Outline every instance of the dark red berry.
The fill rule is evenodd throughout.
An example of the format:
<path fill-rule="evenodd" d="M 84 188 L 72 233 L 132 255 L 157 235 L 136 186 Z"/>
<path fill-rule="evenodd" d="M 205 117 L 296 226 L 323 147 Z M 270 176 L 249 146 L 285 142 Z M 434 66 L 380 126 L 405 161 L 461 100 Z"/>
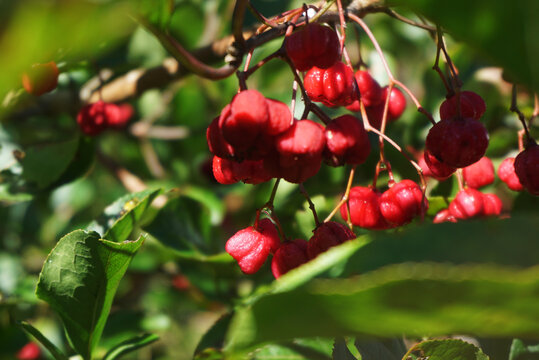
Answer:
<path fill-rule="evenodd" d="M 539 145 L 533 143 L 520 153 L 519 153 L 515 159 L 514 165 L 515 171 L 522 185 L 527 191 L 533 195 L 539 195 Z"/>
<path fill-rule="evenodd" d="M 494 167 L 492 162 L 489 158 L 485 156 L 475 163 L 464 168 L 463 171 L 463 176 L 466 183 L 469 187 L 474 188 L 478 188 L 494 183 Z"/>
<path fill-rule="evenodd" d="M 511 190 L 516 191 L 522 191 L 523 187 L 515 171 L 514 163 L 516 158 L 510 157 L 503 160 L 499 167 L 497 172 L 498 176 Z"/>
<path fill-rule="evenodd" d="M 472 118 L 456 118 L 442 120 L 434 125 L 430 130 L 426 139 L 426 149 L 437 159 L 442 162 L 451 167 L 460 168 L 468 166 L 476 162 L 484 155 L 487 148 L 489 140 L 487 131 L 482 123 Z"/>
<path fill-rule="evenodd" d="M 293 63 L 296 69 L 300 71 L 305 71 L 314 66 L 321 68 L 328 68 L 341 58 L 341 53 L 340 44 L 336 32 L 328 26 L 324 26 L 316 23 L 311 23 L 293 33 L 285 39 L 285 49 L 288 56 Z"/>
<path fill-rule="evenodd" d="M 455 217 L 450 213 L 449 209 L 443 209 L 436 214 L 432 222 L 436 224 L 446 222 L 451 222 L 456 223 L 457 221 Z"/>
<path fill-rule="evenodd" d="M 44 64 L 35 64 L 22 75 L 22 83 L 25 90 L 30 94 L 38 96 L 51 91 L 57 88 L 59 72 L 55 62 L 52 61 Z"/>
<path fill-rule="evenodd" d="M 475 217 L 483 215 L 484 211 L 483 200 L 483 194 L 479 191 L 475 189 L 471 188 L 467 188 L 458 192 L 456 196 L 449 206 L 449 210 L 451 215 L 458 219 L 466 219 Z"/>
<path fill-rule="evenodd" d="M 176 289 L 180 291 L 184 291 L 188 290 L 191 286 L 191 284 L 189 280 L 185 275 L 180 274 L 173 276 L 172 282 L 172 286 Z"/>
<path fill-rule="evenodd" d="M 333 107 L 338 106 L 346 106 L 351 104 L 358 98 L 358 94 L 354 79 L 354 75 L 350 67 L 339 61 L 334 64 L 328 69 L 322 69 L 315 67 L 311 68 L 305 76 L 304 81 L 304 86 L 308 96 L 312 101 L 321 102 L 327 106 Z"/>
<path fill-rule="evenodd" d="M 357 186 L 350 189 L 348 203 L 350 214 L 350 220 L 353 225 L 368 229 L 388 229 L 390 226 L 381 214 L 379 203 L 380 194 L 371 188 Z M 340 209 L 341 215 L 345 221 L 348 220 L 347 211 L 347 204 L 343 204 Z"/>
<path fill-rule="evenodd" d="M 307 254 L 307 241 L 300 239 L 293 240 L 282 243 L 275 253 L 272 260 L 271 267 L 273 275 L 276 279 L 291 270 L 305 263 L 309 260 Z"/>
<path fill-rule="evenodd" d="M 239 180 L 235 175 L 233 167 L 234 167 L 234 162 L 231 160 L 225 158 L 221 158 L 217 156 L 213 157 L 212 165 L 213 175 L 216 180 L 221 184 L 229 185 L 227 184 L 233 184 L 239 181 Z"/>
<path fill-rule="evenodd" d="M 272 178 L 265 169 L 262 160 L 244 160 L 240 162 L 237 162 L 233 160 L 221 158 L 214 156 L 212 165 L 214 178 L 221 184 L 233 184 L 239 181 L 249 184 L 257 184 L 268 181 Z"/>
<path fill-rule="evenodd" d="M 354 75 L 357 83 L 360 94 L 361 100 L 366 107 L 376 106 L 381 103 L 383 99 L 382 94 L 382 89 L 376 80 L 372 77 L 368 71 L 358 70 Z M 360 110 L 359 100 L 355 100 L 351 105 L 347 106 L 347 109 L 352 111 L 359 112 Z"/>
<path fill-rule="evenodd" d="M 41 356 L 41 350 L 40 348 L 37 344 L 33 342 L 29 342 L 18 351 L 16 356 L 18 360 L 36 360 L 40 358 Z"/>
<path fill-rule="evenodd" d="M 389 97 L 388 112 L 388 118 L 390 121 L 394 121 L 398 119 L 403 113 L 406 107 L 406 100 L 403 93 L 397 88 L 393 87 Z M 383 98 L 382 105 L 386 101 L 390 87 L 386 86 L 382 90 L 382 100 Z"/>
<path fill-rule="evenodd" d="M 488 216 L 499 216 L 501 213 L 503 205 L 501 200 L 497 195 L 489 193 L 485 194 L 483 194 L 483 215 Z"/>
<path fill-rule="evenodd" d="M 423 154 L 423 158 L 424 162 L 428 169 L 427 173 L 423 172 L 427 176 L 431 176 L 440 181 L 442 181 L 446 179 L 453 174 L 456 170 L 455 168 L 441 162 L 435 157 L 426 149 Z"/>
<path fill-rule="evenodd" d="M 246 228 L 239 231 L 228 240 L 225 246 L 226 251 L 237 261 L 240 268 L 245 274 L 252 274 L 257 272 L 266 260 L 270 252 L 273 253 L 279 248 L 280 244 L 279 235 L 272 222 L 268 219 L 264 219 L 259 221 L 257 230 L 252 226 Z"/>
<path fill-rule="evenodd" d="M 471 118 L 478 120 L 482 117 L 486 109 L 485 103 L 481 96 L 474 92 L 470 91 L 464 91 L 460 93 L 460 109 L 462 117 Z M 456 95 L 453 96 L 445 100 L 440 107 L 440 117 L 442 120 L 449 119 L 458 115 Z"/>
<path fill-rule="evenodd" d="M 228 105 L 221 111 L 221 116 L 216 118 L 212 121 L 207 129 L 206 133 L 206 137 L 208 145 L 210 152 L 216 156 L 223 158 L 229 158 L 233 157 L 234 153 L 234 149 L 224 138 L 221 132 L 219 125 L 220 121 L 220 117 L 230 115 L 230 105 Z"/>
<path fill-rule="evenodd" d="M 276 100 L 270 99 L 266 99 L 267 104 L 269 113 L 269 119 L 266 130 L 267 134 L 274 136 L 282 133 L 292 126 L 293 122 L 292 115 L 288 106 L 282 102 Z"/>
<path fill-rule="evenodd" d="M 352 239 L 356 238 L 356 235 L 349 229 L 345 226 L 336 222 L 330 221 L 323 223 L 317 227 L 307 245 L 307 254 L 309 259 L 313 259 L 321 253 L 326 251 L 330 248 Z"/>
<path fill-rule="evenodd" d="M 371 149 L 371 145 L 367 134 L 361 121 L 352 115 L 343 115 L 331 121 L 325 128 L 326 148 L 324 152 L 324 157 L 329 164 L 333 166 L 339 166 L 345 164 L 361 164 L 365 161 L 369 154 Z"/>
<path fill-rule="evenodd" d="M 77 122 L 81 130 L 87 135 L 94 136 L 99 134 L 104 131 L 107 127 L 109 122 L 108 118 L 111 116 L 111 109 L 109 105 L 112 105 L 99 100 L 98 102 L 86 105 L 79 112 L 77 116 Z"/>
<path fill-rule="evenodd" d="M 405 179 L 395 184 L 381 195 L 379 199 L 380 212 L 386 221 L 396 226 L 400 226 L 409 222 L 418 215 L 419 215 L 425 211 L 428 205 L 426 197 L 423 194 L 419 186 L 413 180 Z"/>

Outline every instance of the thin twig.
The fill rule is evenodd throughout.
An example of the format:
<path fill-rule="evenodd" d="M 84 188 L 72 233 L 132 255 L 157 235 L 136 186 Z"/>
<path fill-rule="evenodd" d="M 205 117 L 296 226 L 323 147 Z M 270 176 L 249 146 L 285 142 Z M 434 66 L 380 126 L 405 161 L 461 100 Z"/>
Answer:
<path fill-rule="evenodd" d="M 317 228 L 320 224 L 319 218 L 318 218 L 316 210 L 314 204 L 310 198 L 302 182 L 301 184 L 300 182 L 299 187 L 300 191 L 306 199 L 309 205 L 310 211 L 311 209 L 315 222 Z"/>

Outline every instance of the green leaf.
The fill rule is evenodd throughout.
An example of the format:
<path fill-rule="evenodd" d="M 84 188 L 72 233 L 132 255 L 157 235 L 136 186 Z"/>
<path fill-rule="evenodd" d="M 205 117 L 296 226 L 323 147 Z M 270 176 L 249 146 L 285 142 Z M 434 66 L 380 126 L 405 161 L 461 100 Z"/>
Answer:
<path fill-rule="evenodd" d="M 96 232 L 88 232 L 81 230 L 75 230 L 62 238 L 48 256 L 42 269 L 36 291 L 37 296 L 48 303 L 56 311 L 63 321 L 67 335 L 74 349 L 85 359 L 90 359 L 93 350 L 99 341 L 110 310 L 115 292 L 131 260 L 144 241 L 142 237 L 135 241 L 128 241 L 117 243 L 101 239 Z"/>
<path fill-rule="evenodd" d="M 509 360 L 531 360 L 537 357 L 539 353 L 539 345 L 526 346 L 522 340 L 518 339 L 513 339 L 510 350 Z"/>
<path fill-rule="evenodd" d="M 225 351 L 230 353 L 243 352 L 260 343 L 280 341 L 297 337 L 329 336 L 343 336 L 353 334 L 388 337 L 399 336 L 403 334 L 412 336 L 439 335 L 450 333 L 463 333 L 485 336 L 535 336 L 539 331 L 539 266 L 521 270 L 483 265 L 454 266 L 445 264 L 423 263 L 408 263 L 390 266 L 348 279 L 319 279 L 292 291 L 272 294 L 258 298 L 253 303 L 237 308 L 228 331 Z"/>
<path fill-rule="evenodd" d="M 357 360 L 353 355 L 348 348 L 348 347 L 344 338 L 340 337 L 335 339 L 332 356 L 333 360 Z M 361 360 L 367 360 L 362 356 Z"/>
<path fill-rule="evenodd" d="M 153 200 L 163 191 L 160 189 L 149 189 L 140 192 L 128 194 L 118 199 L 113 203 L 107 207 L 97 220 L 92 222 L 87 228 L 87 230 L 95 231 L 101 234 L 104 239 L 119 242 L 126 240 L 136 225 L 141 219 Z"/>
<path fill-rule="evenodd" d="M 437 1 L 423 0 L 390 0 L 394 4 L 401 4 L 421 13 L 440 25 L 458 40 L 466 43 L 475 51 L 507 70 L 510 76 L 518 82 L 529 85 L 532 89 L 539 90 L 539 64 L 536 59 L 539 52 L 539 42 L 535 41 L 535 34 L 539 33 L 539 24 L 535 15 L 539 12 L 539 2 L 532 0 L 522 0 L 513 2 L 482 0 L 471 1 L 463 0 L 441 0 Z"/>
<path fill-rule="evenodd" d="M 121 358 L 124 355 L 131 352 L 148 345 L 158 340 L 159 336 L 152 334 L 144 334 L 131 339 L 125 341 L 117 345 L 110 350 L 105 356 L 102 360 L 113 360 Z"/>
<path fill-rule="evenodd" d="M 79 137 L 65 141 L 39 145 L 35 145 L 26 149 L 25 156 L 21 161 L 23 168 L 22 177 L 30 182 L 35 182 L 39 188 L 43 189 L 50 185 L 64 173 L 70 164 L 76 153 L 79 146 Z"/>
<path fill-rule="evenodd" d="M 31 335 L 41 343 L 51 354 L 55 360 L 68 360 L 68 357 L 49 340 L 37 329 L 30 324 L 26 322 L 20 322 L 19 324 L 24 331 Z"/>
<path fill-rule="evenodd" d="M 361 355 L 361 360 L 376 360 L 380 359 L 391 360 L 400 360 L 406 352 L 406 348 L 402 340 L 403 339 L 392 339 L 388 340 L 380 340 L 376 341 L 372 340 L 356 340 L 355 345 Z"/>
<path fill-rule="evenodd" d="M 480 349 L 472 344 L 456 339 L 445 339 L 441 340 L 430 340 L 421 342 L 410 349 L 408 354 L 417 354 L 422 358 L 427 358 L 430 360 L 445 360 L 449 359 L 456 360 L 487 360 L 490 358 L 483 353 Z M 406 355 L 403 360 L 407 359 Z"/>

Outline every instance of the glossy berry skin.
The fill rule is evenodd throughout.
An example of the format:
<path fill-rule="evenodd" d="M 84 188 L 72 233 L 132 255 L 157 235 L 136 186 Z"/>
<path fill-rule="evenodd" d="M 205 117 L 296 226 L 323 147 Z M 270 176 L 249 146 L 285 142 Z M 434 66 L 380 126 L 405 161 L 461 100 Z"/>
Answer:
<path fill-rule="evenodd" d="M 302 71 L 306 71 L 315 66 L 324 69 L 329 67 L 339 60 L 341 56 L 340 44 L 336 32 L 328 26 L 324 26 L 316 23 L 311 23 L 293 33 L 285 39 L 285 51 L 297 70 Z"/>
<path fill-rule="evenodd" d="M 463 91 L 460 95 L 461 116 L 467 118 L 472 118 L 476 120 L 480 119 L 486 110 L 486 105 L 481 96 L 474 92 L 470 91 Z M 440 107 L 440 118 L 443 120 L 452 118 L 458 115 L 456 95 L 453 96 L 445 100 Z"/>
<path fill-rule="evenodd" d="M 485 194 L 483 194 L 483 215 L 486 216 L 499 216 L 501 213 L 503 205 L 501 200 L 497 195 L 489 193 Z"/>
<path fill-rule="evenodd" d="M 327 124 L 325 129 L 326 147 L 324 153 L 324 157 L 327 163 L 333 166 L 338 166 L 346 164 L 362 164 L 367 158 L 371 149 L 371 145 L 367 134 L 361 121 L 352 115 L 343 115 L 333 120 Z"/>
<path fill-rule="evenodd" d="M 485 154 L 489 141 L 487 130 L 482 123 L 472 118 L 453 118 L 439 121 L 430 129 L 426 139 L 426 149 L 439 161 L 451 167 L 460 168 L 468 166 L 478 161 Z"/>
<path fill-rule="evenodd" d="M 423 160 L 428 169 L 428 170 L 425 174 L 426 176 L 430 176 L 440 181 L 442 181 L 446 179 L 453 174 L 456 170 L 456 168 L 447 165 L 439 161 L 426 149 L 423 154 Z"/>
<path fill-rule="evenodd" d="M 380 212 L 386 221 L 396 226 L 400 226 L 406 224 L 426 210 L 428 204 L 419 186 L 413 180 L 405 179 L 395 184 L 381 195 L 379 200 Z"/>
<path fill-rule="evenodd" d="M 367 229 L 372 229 L 376 230 L 389 228 L 390 226 L 380 212 L 379 199 L 380 201 L 380 194 L 371 188 L 357 186 L 350 189 L 348 204 L 350 211 L 351 224 Z M 340 209 L 341 216 L 346 221 L 348 218 L 346 204 L 343 204 Z"/>
<path fill-rule="evenodd" d="M 539 145 L 534 143 L 526 148 L 526 149 L 517 155 L 514 163 L 515 171 L 522 185 L 527 191 L 533 195 L 539 195 Z"/>
<path fill-rule="evenodd" d="M 393 87 L 389 96 L 388 113 L 388 119 L 391 121 L 397 120 L 403 113 L 406 107 L 406 100 L 404 94 L 397 88 Z M 387 98 L 389 91 L 389 87 L 385 86 L 382 90 L 382 99 L 383 99 L 382 103 L 385 107 L 385 102 Z"/>
<path fill-rule="evenodd" d="M 510 157 L 503 160 L 499 167 L 497 172 L 498 176 L 508 187 L 510 189 L 514 191 L 522 191 L 523 187 L 515 171 L 514 163 L 516 158 Z"/>
<path fill-rule="evenodd" d="M 375 106 L 381 103 L 383 99 L 382 94 L 382 89 L 376 80 L 372 77 L 368 71 L 360 70 L 355 72 L 354 76 L 356 80 L 360 94 L 360 98 L 363 103 L 366 107 L 370 107 Z M 347 106 L 346 108 L 351 111 L 358 112 L 360 111 L 360 107 L 359 100 L 355 100 L 352 104 Z"/>
<path fill-rule="evenodd" d="M 105 130 L 108 126 L 110 117 L 117 116 L 117 109 L 110 106 L 114 104 L 111 104 L 100 101 L 95 103 L 89 104 L 81 108 L 77 116 L 77 122 L 81 130 L 87 135 L 94 136 L 99 134 Z"/>
<path fill-rule="evenodd" d="M 492 162 L 489 158 L 485 156 L 475 163 L 464 168 L 463 171 L 463 176 L 466 183 L 469 187 L 476 189 L 494 183 L 494 167 Z"/>
<path fill-rule="evenodd" d="M 263 219 L 259 221 L 257 230 L 252 226 L 246 228 L 239 231 L 228 240 L 225 246 L 225 250 L 237 261 L 240 268 L 245 274 L 252 274 L 257 272 L 264 263 L 270 253 L 274 253 L 280 246 L 280 242 L 278 233 L 271 221 L 268 219 Z"/>
<path fill-rule="evenodd" d="M 270 99 L 266 99 L 266 103 L 268 108 L 269 120 L 266 129 L 266 133 L 269 135 L 274 136 L 282 133 L 289 129 L 293 124 L 293 120 L 292 115 L 288 106 L 284 103 L 276 100 Z"/>
<path fill-rule="evenodd" d="M 57 87 L 59 72 L 55 62 L 52 61 L 44 64 L 35 64 L 26 72 L 22 75 L 22 84 L 27 93 L 37 96 L 42 95 L 53 90 Z"/>
<path fill-rule="evenodd" d="M 475 217 L 483 215 L 484 211 L 483 200 L 483 194 L 477 190 L 472 188 L 468 188 L 458 192 L 454 200 L 450 203 L 449 208 L 450 214 L 457 219 L 466 219 Z"/>
<path fill-rule="evenodd" d="M 41 350 L 39 346 L 35 343 L 34 342 L 30 342 L 25 345 L 17 352 L 16 357 L 19 360 L 36 360 L 41 358 Z"/>
<path fill-rule="evenodd" d="M 312 259 L 332 247 L 340 244 L 348 240 L 356 238 L 356 235 L 348 228 L 344 225 L 333 221 L 329 221 L 321 224 L 315 231 L 308 243 L 307 252 L 309 259 Z"/>
<path fill-rule="evenodd" d="M 307 255 L 307 242 L 303 239 L 296 239 L 296 240 L 283 242 L 275 253 L 272 260 L 271 269 L 273 274 L 276 279 L 291 270 L 307 262 L 309 259 Z"/>
<path fill-rule="evenodd" d="M 352 104 L 354 100 L 358 100 L 358 94 L 354 79 L 354 75 L 350 67 L 339 61 L 327 69 L 322 69 L 315 67 L 311 68 L 304 77 L 304 86 L 307 94 L 312 101 L 321 102 L 325 105 L 330 107 L 345 106 Z"/>
<path fill-rule="evenodd" d="M 221 184 L 226 185 L 237 183 L 239 180 L 235 175 L 233 167 L 234 163 L 232 160 L 218 157 L 219 156 L 214 156 L 212 162 L 212 169 L 215 180 Z"/>
<path fill-rule="evenodd" d="M 449 209 L 443 209 L 436 214 L 432 222 L 436 224 L 446 222 L 451 222 L 456 223 L 457 221 L 455 217 L 450 213 Z"/>

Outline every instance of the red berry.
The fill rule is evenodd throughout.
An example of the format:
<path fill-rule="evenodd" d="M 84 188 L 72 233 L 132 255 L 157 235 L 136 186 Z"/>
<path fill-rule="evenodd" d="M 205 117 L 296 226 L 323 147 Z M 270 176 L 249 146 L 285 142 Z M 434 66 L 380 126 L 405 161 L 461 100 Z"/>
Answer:
<path fill-rule="evenodd" d="M 427 176 L 431 176 L 440 181 L 444 180 L 453 174 L 456 170 L 455 168 L 441 162 L 437 159 L 427 150 L 425 150 L 422 157 L 428 169 L 428 173 L 423 173 Z"/>
<path fill-rule="evenodd" d="M 503 205 L 501 200 L 497 195 L 488 193 L 489 194 L 483 194 L 483 214 L 486 216 L 499 216 L 501 213 Z"/>
<path fill-rule="evenodd" d="M 189 289 L 191 285 L 191 284 L 189 280 L 185 275 L 179 274 L 177 276 L 176 274 L 172 280 L 172 284 L 174 288 L 180 291 L 185 291 Z"/>
<path fill-rule="evenodd" d="M 382 95 L 382 89 L 376 80 L 372 77 L 368 71 L 358 70 L 354 75 L 357 83 L 360 94 L 360 98 L 363 103 L 365 107 L 369 107 L 377 105 L 381 103 L 383 98 Z M 357 112 L 361 110 L 360 109 L 359 100 L 355 100 L 351 105 L 347 106 L 347 109 Z"/>
<path fill-rule="evenodd" d="M 313 235 L 307 245 L 307 254 L 309 259 L 313 259 L 321 253 L 326 251 L 330 248 L 352 239 L 356 238 L 356 235 L 349 229 L 345 226 L 336 222 L 331 221 L 320 224 L 315 230 Z"/>
<path fill-rule="evenodd" d="M 365 161 L 369 154 L 371 149 L 371 145 L 367 134 L 361 121 L 352 115 L 343 115 L 331 121 L 326 127 L 325 131 L 326 145 L 326 149 L 324 153 L 324 157 L 329 164 L 333 166 L 339 166 L 345 164 L 361 164 Z"/>
<path fill-rule="evenodd" d="M 273 275 L 276 279 L 291 270 L 305 263 L 309 260 L 307 256 L 307 241 L 300 239 L 293 240 L 282 243 L 275 253 L 272 260 L 271 267 Z"/>
<path fill-rule="evenodd" d="M 273 177 L 276 178 L 282 178 L 289 182 L 298 184 L 303 182 L 317 174 L 321 166 L 322 159 L 321 157 L 311 158 L 298 158 L 294 165 L 288 166 L 283 166 L 280 161 L 278 154 L 269 155 L 263 159 L 264 170 Z"/>
<path fill-rule="evenodd" d="M 311 23 L 293 33 L 285 39 L 285 49 L 288 56 L 293 63 L 296 69 L 300 71 L 305 71 L 314 66 L 321 68 L 327 68 L 334 64 L 341 56 L 340 44 L 336 32 L 328 26 L 324 26 L 316 23 Z"/>
<path fill-rule="evenodd" d="M 456 117 L 454 118 L 442 120 L 434 125 L 430 130 L 426 139 L 426 147 L 428 151 L 440 161 L 449 166 L 460 168 L 465 167 L 474 163 L 484 156 L 489 140 L 486 128 L 478 121 L 471 118 L 462 118 Z"/>
<path fill-rule="evenodd" d="M 217 156 L 213 157 L 212 165 L 213 175 L 216 180 L 221 184 L 229 185 L 227 184 L 233 184 L 239 181 L 239 180 L 235 175 L 233 167 L 234 167 L 234 162 L 231 160 L 225 158 L 221 158 Z"/>
<path fill-rule="evenodd" d="M 466 183 L 469 187 L 474 188 L 478 188 L 494 183 L 494 167 L 492 162 L 489 158 L 485 156 L 475 163 L 464 168 L 463 171 L 463 176 Z"/>
<path fill-rule="evenodd" d="M 120 105 L 113 104 L 109 104 L 108 109 L 110 112 L 107 118 L 108 124 L 109 127 L 117 129 L 121 129 L 125 127 L 128 123 L 134 112 L 133 108 L 129 103 L 119 104 Z"/>
<path fill-rule="evenodd" d="M 449 206 L 449 210 L 451 215 L 458 219 L 466 219 L 478 216 L 483 215 L 484 211 L 483 200 L 483 194 L 479 191 L 475 189 L 471 188 L 467 188 L 458 192 L 456 196 Z"/>
<path fill-rule="evenodd" d="M 270 252 L 274 252 L 279 248 L 280 244 L 279 235 L 272 222 L 268 219 L 264 219 L 259 221 L 257 230 L 252 226 L 246 228 L 239 231 L 228 240 L 225 246 L 226 251 L 237 261 L 240 268 L 245 274 L 252 274 L 257 272 L 266 260 Z"/>
<path fill-rule="evenodd" d="M 380 194 L 371 188 L 357 186 L 350 189 L 348 204 L 350 212 L 351 221 L 353 225 L 368 229 L 388 229 L 390 226 L 381 214 L 379 203 Z M 343 204 L 340 209 L 341 215 L 345 221 L 348 220 L 346 204 Z"/>
<path fill-rule="evenodd" d="M 79 126 L 84 133 L 88 135 L 93 136 L 97 135 L 103 131 L 107 128 L 109 122 L 108 118 L 111 116 L 115 116 L 114 112 L 114 108 L 109 107 L 111 104 L 106 103 L 100 100 L 101 101 L 84 106 L 79 112 L 77 116 L 77 122 Z"/>
<path fill-rule="evenodd" d="M 357 89 L 355 85 L 354 75 L 350 67 L 339 61 L 327 69 L 322 69 L 315 67 L 308 71 L 304 79 L 304 86 L 307 93 L 311 100 L 317 102 L 321 102 L 330 107 L 341 106 L 346 106 L 352 104 L 358 97 Z"/>
<path fill-rule="evenodd" d="M 30 94 L 38 96 L 51 91 L 57 87 L 59 72 L 55 62 L 52 61 L 44 64 L 35 64 L 26 72 L 22 76 L 22 83 L 25 90 Z"/>
<path fill-rule="evenodd" d="M 446 222 L 451 222 L 456 223 L 457 221 L 455 217 L 450 213 L 449 209 L 443 209 L 437 213 L 432 222 L 436 224 Z"/>
<path fill-rule="evenodd" d="M 393 87 L 391 92 L 389 96 L 388 113 L 388 119 L 392 121 L 397 120 L 401 116 L 404 111 L 406 107 L 406 100 L 402 92 L 398 88 Z M 382 90 L 382 100 L 383 98 L 382 104 L 384 104 L 386 100 L 388 95 L 389 87 L 385 86 Z"/>
<path fill-rule="evenodd" d="M 248 184 L 257 184 L 268 181 L 272 178 L 264 168 L 262 160 L 245 160 L 241 162 L 237 162 L 233 160 L 221 158 L 214 156 L 212 165 L 213 169 L 213 175 L 218 182 L 222 184 L 232 184 L 241 181 Z"/>
<path fill-rule="evenodd" d="M 523 187 L 515 171 L 514 163 L 516 158 L 510 157 L 503 160 L 499 167 L 497 172 L 498 176 L 511 190 L 516 191 L 522 191 Z"/>
<path fill-rule="evenodd" d="M 276 100 L 270 99 L 266 99 L 267 104 L 269 113 L 269 119 L 266 132 L 270 135 L 277 135 L 285 131 L 292 126 L 293 122 L 292 115 L 288 106 L 282 102 Z"/>
<path fill-rule="evenodd" d="M 29 342 L 18 351 L 16 356 L 18 360 L 35 360 L 40 358 L 41 356 L 41 350 L 39 346 L 35 343 L 33 342 Z"/>
<path fill-rule="evenodd" d="M 527 191 L 533 195 L 539 195 L 539 145 L 534 143 L 516 156 L 514 163 L 515 171 L 522 185 Z"/>
<path fill-rule="evenodd" d="M 380 212 L 386 221 L 397 226 L 400 226 L 409 222 L 415 217 L 423 212 L 427 208 L 428 204 L 419 186 L 413 180 L 405 179 L 395 184 L 381 195 L 379 200 Z"/>
<path fill-rule="evenodd" d="M 485 103 L 481 96 L 474 92 L 470 91 L 464 91 L 460 93 L 460 108 L 462 117 L 478 120 L 482 117 L 486 109 Z M 453 96 L 445 100 L 440 107 L 440 117 L 442 120 L 454 117 L 458 115 L 456 95 Z"/>
<path fill-rule="evenodd" d="M 206 132 L 206 137 L 208 145 L 210 152 L 216 156 L 223 158 L 228 158 L 233 157 L 234 153 L 234 149 L 224 138 L 222 134 L 219 126 L 221 117 L 228 117 L 230 113 L 230 105 L 227 105 L 222 111 L 220 116 L 215 118 L 210 124 Z"/>

